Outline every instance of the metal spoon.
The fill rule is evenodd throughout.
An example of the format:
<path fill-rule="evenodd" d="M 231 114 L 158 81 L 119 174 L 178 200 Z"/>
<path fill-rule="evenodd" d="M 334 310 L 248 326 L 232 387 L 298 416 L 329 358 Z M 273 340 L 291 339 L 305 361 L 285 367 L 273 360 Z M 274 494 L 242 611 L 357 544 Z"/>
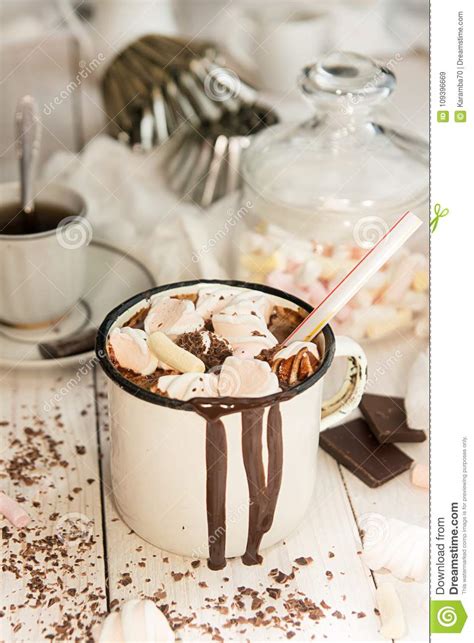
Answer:
<path fill-rule="evenodd" d="M 38 107 L 34 98 L 30 96 L 24 96 L 18 103 L 15 119 L 16 127 L 18 156 L 20 168 L 21 198 L 21 204 L 26 230 L 34 230 L 34 200 L 33 191 L 39 153 L 41 134 L 41 128 Z"/>

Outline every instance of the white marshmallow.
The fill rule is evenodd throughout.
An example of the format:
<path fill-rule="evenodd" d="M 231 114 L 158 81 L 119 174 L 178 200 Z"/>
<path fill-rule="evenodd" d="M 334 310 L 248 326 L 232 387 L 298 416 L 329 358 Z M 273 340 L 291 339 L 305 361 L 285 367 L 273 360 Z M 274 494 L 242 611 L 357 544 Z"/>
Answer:
<path fill-rule="evenodd" d="M 148 375 L 154 372 L 159 365 L 166 369 L 166 365 L 161 366 L 158 359 L 150 350 L 147 343 L 147 335 L 143 330 L 127 327 L 122 328 L 115 328 L 110 335 L 109 340 L 116 358 L 121 367 L 143 375 Z"/>
<path fill-rule="evenodd" d="M 217 334 L 228 340 L 234 350 L 234 354 L 238 354 L 242 357 L 251 358 L 259 354 L 265 348 L 270 348 L 278 344 L 277 340 L 270 331 L 268 331 L 266 322 L 264 318 L 256 314 L 247 313 L 243 312 L 239 313 L 227 314 L 228 307 L 220 313 L 214 314 L 212 318 L 214 329 Z M 247 307 L 248 302 L 242 302 L 237 305 L 241 311 Z"/>
<path fill-rule="evenodd" d="M 218 389 L 220 396 L 237 397 L 261 397 L 279 392 L 280 390 L 278 378 L 272 371 L 268 363 L 258 360 L 241 359 L 234 356 L 226 358 L 224 362 L 219 376 Z"/>
<path fill-rule="evenodd" d="M 223 313 L 232 314 L 255 314 L 262 317 L 267 324 L 269 320 L 273 309 L 273 304 L 269 297 L 263 293 L 251 290 L 241 292 L 228 303 L 222 311 Z"/>
<path fill-rule="evenodd" d="M 218 396 L 218 376 L 212 373 L 199 373 L 191 372 L 178 375 L 161 376 L 158 381 L 158 387 L 160 391 L 167 393 L 170 398 L 186 401 L 196 397 L 214 397 Z"/>
<path fill-rule="evenodd" d="M 403 637 L 406 631 L 406 625 L 402 605 L 394 586 L 388 583 L 382 583 L 376 590 L 376 599 L 382 624 L 381 633 L 384 638 L 389 639 L 399 639 Z"/>
<path fill-rule="evenodd" d="M 380 530 L 379 536 L 371 539 L 364 543 L 363 557 L 369 568 L 375 571 L 385 569 L 389 570 L 393 575 L 401 580 L 410 579 L 420 582 L 424 580 L 428 571 L 429 555 L 428 530 L 424 528 L 395 519 L 386 519 L 385 528 Z"/>
<path fill-rule="evenodd" d="M 314 284 L 314 282 L 318 280 L 321 275 L 322 269 L 322 262 L 318 259 L 314 258 L 308 260 L 302 264 L 295 276 L 295 281 L 298 286 L 308 287 Z"/>
<path fill-rule="evenodd" d="M 131 599 L 124 604 L 120 612 L 109 613 L 104 622 L 99 637 L 99 643 L 131 643 L 135 642 L 166 643 L 175 640 L 174 633 L 165 616 L 151 600 Z"/>
<path fill-rule="evenodd" d="M 182 333 L 190 332 L 204 328 L 204 319 L 198 314 L 192 301 L 164 297 L 156 300 L 153 304 L 146 317 L 144 323 L 145 331 L 149 334 L 158 331 L 163 332 L 171 338 L 175 338 Z"/>
<path fill-rule="evenodd" d="M 405 397 L 405 407 L 407 415 L 407 423 L 410 428 L 415 429 L 429 430 L 429 356 L 427 352 L 421 352 L 416 359 L 409 371 L 407 381 L 407 389 Z"/>
<path fill-rule="evenodd" d="M 242 292 L 242 290 L 237 288 L 215 284 L 206 284 L 208 285 L 201 286 L 198 291 L 198 299 L 196 305 L 196 310 L 203 318 L 208 319 L 215 313 L 220 311 L 236 296 Z"/>

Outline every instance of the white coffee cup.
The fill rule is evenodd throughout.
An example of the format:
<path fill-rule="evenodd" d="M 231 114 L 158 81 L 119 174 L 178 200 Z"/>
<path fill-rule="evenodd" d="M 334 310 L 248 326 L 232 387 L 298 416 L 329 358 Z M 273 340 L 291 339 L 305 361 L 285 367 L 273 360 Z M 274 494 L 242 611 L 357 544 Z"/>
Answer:
<path fill-rule="evenodd" d="M 164 293 L 170 296 L 196 292 L 198 284 L 221 283 L 265 292 L 275 304 L 296 310 L 310 311 L 311 307 L 295 297 L 269 287 L 238 282 L 201 281 L 162 286 L 138 295 L 114 309 L 103 322 L 98 332 L 97 353 L 103 369 L 109 378 L 109 407 L 111 426 L 111 467 L 113 491 L 117 508 L 124 521 L 141 537 L 162 549 L 182 555 L 209 559 L 211 568 L 220 570 L 228 557 L 241 556 L 248 565 L 257 552 L 249 551 L 262 536 L 261 550 L 283 539 L 299 525 L 308 509 L 316 481 L 319 431 L 341 421 L 359 403 L 366 381 L 366 358 L 360 346 L 346 336 L 336 338 L 328 325 L 318 337 L 318 346 L 323 357 L 319 371 L 293 389 L 289 400 L 286 393 L 251 399 L 227 398 L 187 402 L 166 398 L 139 387 L 119 373 L 109 360 L 107 352 L 108 338 L 112 330 L 123 325 L 136 313 L 145 307 L 153 294 Z M 348 358 L 348 368 L 342 389 L 328 401 L 322 401 L 323 379 L 335 355 Z M 257 412 L 264 407 L 262 424 L 256 422 L 251 431 L 262 432 L 247 450 L 249 435 L 242 427 L 243 414 Z M 264 468 L 267 490 L 262 494 L 252 486 L 251 469 Z M 225 406 L 225 412 L 220 419 L 206 420 L 193 409 L 196 402 L 200 410 L 212 417 Z M 263 496 L 272 497 L 273 509 L 257 506 Z M 262 521 L 256 535 L 255 519 Z"/>
<path fill-rule="evenodd" d="M 37 203 L 65 209 L 65 216 L 58 227 L 41 232 L 26 234 L 2 234 L 1 230 L 9 222 L 0 220 L 0 322 L 22 327 L 36 327 L 54 323 L 71 310 L 83 293 L 85 285 L 86 259 L 87 246 L 92 236 L 92 229 L 86 217 L 86 203 L 78 193 L 67 187 L 52 183 L 41 191 Z M 19 203 L 19 183 L 6 183 L 0 185 L 0 209 Z"/>

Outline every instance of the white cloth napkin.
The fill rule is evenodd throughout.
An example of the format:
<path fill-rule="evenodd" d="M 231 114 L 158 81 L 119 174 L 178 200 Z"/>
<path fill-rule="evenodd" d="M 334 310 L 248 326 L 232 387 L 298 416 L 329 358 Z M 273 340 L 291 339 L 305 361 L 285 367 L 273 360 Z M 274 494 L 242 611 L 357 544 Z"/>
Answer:
<path fill-rule="evenodd" d="M 199 278 L 228 278 L 231 272 L 233 240 L 237 230 L 224 226 L 230 212 L 237 208 L 238 198 L 236 194 L 230 195 L 206 211 L 181 200 L 167 187 L 162 168 L 168 149 L 165 145 L 147 154 L 136 152 L 106 135 L 93 140 L 80 155 L 59 152 L 52 156 L 44 168 L 44 181 L 57 181 L 68 185 L 81 193 L 88 203 L 88 217 L 93 229 L 93 238 L 108 242 L 137 257 L 152 271 L 158 283 Z"/>

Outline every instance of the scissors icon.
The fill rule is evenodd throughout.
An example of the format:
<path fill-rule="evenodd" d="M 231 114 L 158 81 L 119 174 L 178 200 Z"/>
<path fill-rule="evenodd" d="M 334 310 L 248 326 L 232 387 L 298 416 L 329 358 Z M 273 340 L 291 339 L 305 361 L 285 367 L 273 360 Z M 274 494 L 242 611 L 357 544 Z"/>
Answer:
<path fill-rule="evenodd" d="M 432 234 L 436 229 L 440 219 L 448 215 L 449 213 L 449 208 L 444 208 L 442 209 L 440 204 L 436 203 L 434 206 L 434 217 L 430 221 L 430 227 Z"/>

